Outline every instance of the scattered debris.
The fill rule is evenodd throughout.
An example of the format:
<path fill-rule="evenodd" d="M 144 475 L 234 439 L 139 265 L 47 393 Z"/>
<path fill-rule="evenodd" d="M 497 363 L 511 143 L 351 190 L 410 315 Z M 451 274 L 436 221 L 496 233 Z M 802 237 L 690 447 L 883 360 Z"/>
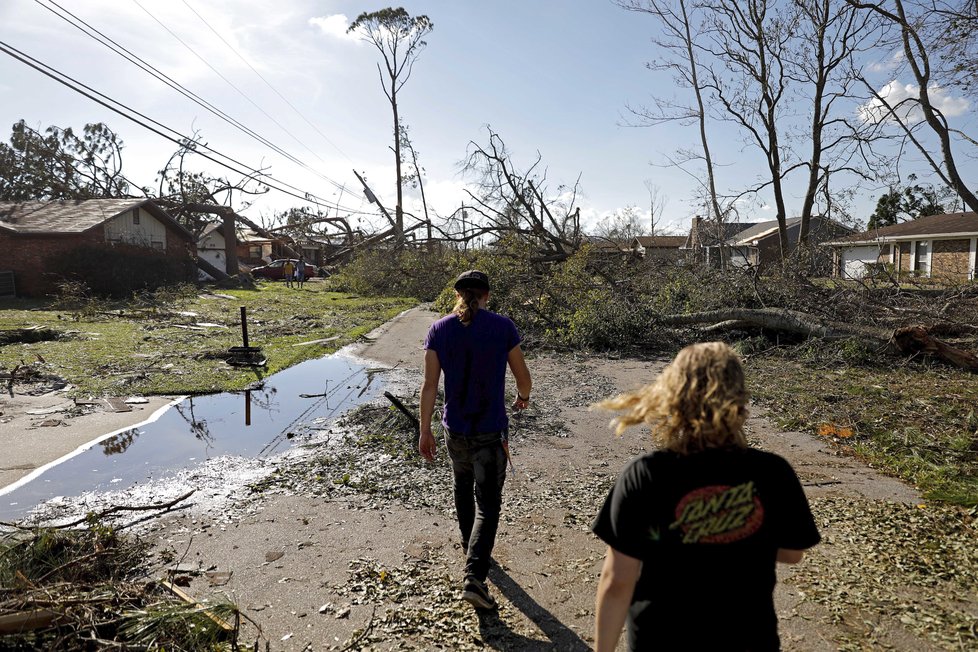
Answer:
<path fill-rule="evenodd" d="M 322 344 L 337 340 L 339 339 L 339 336 L 333 336 L 329 337 L 323 338 L 302 342 L 291 345 L 295 347 L 313 345 L 318 344 Z"/>

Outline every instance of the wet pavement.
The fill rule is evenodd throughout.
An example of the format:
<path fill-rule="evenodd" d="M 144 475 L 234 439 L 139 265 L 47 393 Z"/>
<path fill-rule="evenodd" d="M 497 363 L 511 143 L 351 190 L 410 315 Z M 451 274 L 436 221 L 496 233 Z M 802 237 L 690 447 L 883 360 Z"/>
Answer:
<path fill-rule="evenodd" d="M 145 483 L 154 483 L 222 457 L 266 459 L 282 454 L 350 409 L 378 396 L 382 390 L 379 374 L 359 360 L 341 353 L 307 361 L 268 377 L 252 390 L 187 398 L 171 407 L 156 420 L 102 439 L 86 450 L 47 469 L 37 476 L 0 495 L 0 520 L 21 520 L 40 504 L 55 498 L 59 500 L 94 492 L 114 492 Z"/>

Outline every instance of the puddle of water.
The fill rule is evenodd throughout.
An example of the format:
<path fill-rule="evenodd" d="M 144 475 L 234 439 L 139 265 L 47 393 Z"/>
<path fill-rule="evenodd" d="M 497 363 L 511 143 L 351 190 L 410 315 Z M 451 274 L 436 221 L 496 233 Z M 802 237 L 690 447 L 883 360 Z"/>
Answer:
<path fill-rule="evenodd" d="M 305 362 L 268 377 L 260 389 L 188 398 L 170 408 L 156 421 L 117 434 L 47 470 L 36 478 L 0 497 L 0 521 L 24 518 L 36 506 L 54 497 L 70 497 L 93 491 L 116 491 L 152 480 L 159 480 L 179 471 L 197 467 L 216 457 L 231 455 L 253 458 L 265 458 L 282 453 L 293 445 L 313 422 L 321 423 L 377 396 L 381 390 L 379 378 L 356 360 L 342 355 L 335 355 Z"/>

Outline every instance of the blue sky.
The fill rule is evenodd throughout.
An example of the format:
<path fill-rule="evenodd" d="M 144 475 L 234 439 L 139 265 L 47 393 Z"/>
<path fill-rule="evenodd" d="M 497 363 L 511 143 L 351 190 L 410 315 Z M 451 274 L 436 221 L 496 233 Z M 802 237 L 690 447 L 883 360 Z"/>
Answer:
<path fill-rule="evenodd" d="M 385 5 L 340 1 L 280 0 L 274 4 L 257 0 L 76 0 L 62 5 L 247 126 L 346 188 L 343 192 L 235 130 L 56 18 L 33 0 L 4 0 L 0 5 L 0 39 L 181 132 L 199 131 L 209 145 L 253 166 L 270 165 L 273 177 L 364 213 L 362 220 L 379 225 L 374 209 L 364 202 L 351 168 L 361 171 L 386 205 L 394 202 L 389 106 L 381 92 L 376 70 L 377 52 L 370 45 L 345 36 L 342 28 L 359 14 Z M 466 180 L 457 169 L 470 141 L 486 142 L 486 124 L 502 136 L 519 166 L 531 163 L 540 151 L 552 188 L 581 179 L 583 215 L 590 224 L 627 205 L 647 210 L 649 179 L 667 200 L 665 228 L 680 233 L 698 210 L 692 199 L 695 180 L 685 173 L 659 165 L 677 147 L 697 145 L 695 130 L 676 127 L 629 128 L 627 105 L 646 104 L 652 92 L 673 92 L 671 79 L 644 67 L 654 55 L 650 39 L 653 23 L 646 16 L 625 12 L 609 0 L 443 0 L 402 3 L 411 15 L 428 14 L 435 27 L 400 98 L 401 116 L 408 123 L 424 169 L 430 207 L 446 215 L 463 201 Z M 127 175 L 148 186 L 175 147 L 4 55 L 0 59 L 0 138 L 9 138 L 9 126 L 21 117 L 38 129 L 53 124 L 78 128 L 87 122 L 104 121 L 124 139 Z M 743 185 L 760 174 L 758 153 L 744 148 L 728 126 L 719 125 L 714 132 L 723 188 Z M 273 192 L 257 200 L 245 213 L 256 219 L 300 202 Z M 741 208 L 743 221 L 774 219 L 764 196 Z M 879 189 L 867 187 L 856 201 L 857 212 L 870 212 Z M 239 89 L 235 90 L 154 20 L 154 16 Z M 241 60 L 239 53 L 305 117 L 300 117 Z M 789 214 L 801 206 L 796 189 L 789 188 Z M 234 49 L 221 42 L 190 8 L 199 13 Z M 413 196 L 407 209 L 420 212 Z"/>

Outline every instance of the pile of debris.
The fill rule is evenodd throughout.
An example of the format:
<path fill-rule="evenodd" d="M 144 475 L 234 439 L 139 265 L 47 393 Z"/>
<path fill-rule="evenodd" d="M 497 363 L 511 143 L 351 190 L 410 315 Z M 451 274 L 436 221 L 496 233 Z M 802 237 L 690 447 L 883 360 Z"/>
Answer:
<path fill-rule="evenodd" d="M 148 564 L 148 544 L 134 536 L 126 536 L 106 523 L 107 512 L 54 527 L 31 527 L 5 523 L 0 538 L 0 648 L 12 650 L 56 649 L 69 651 L 113 648 L 128 649 L 208 650 L 236 650 L 241 614 L 232 602 L 198 603 L 176 586 L 166 572 L 154 573 Z"/>

